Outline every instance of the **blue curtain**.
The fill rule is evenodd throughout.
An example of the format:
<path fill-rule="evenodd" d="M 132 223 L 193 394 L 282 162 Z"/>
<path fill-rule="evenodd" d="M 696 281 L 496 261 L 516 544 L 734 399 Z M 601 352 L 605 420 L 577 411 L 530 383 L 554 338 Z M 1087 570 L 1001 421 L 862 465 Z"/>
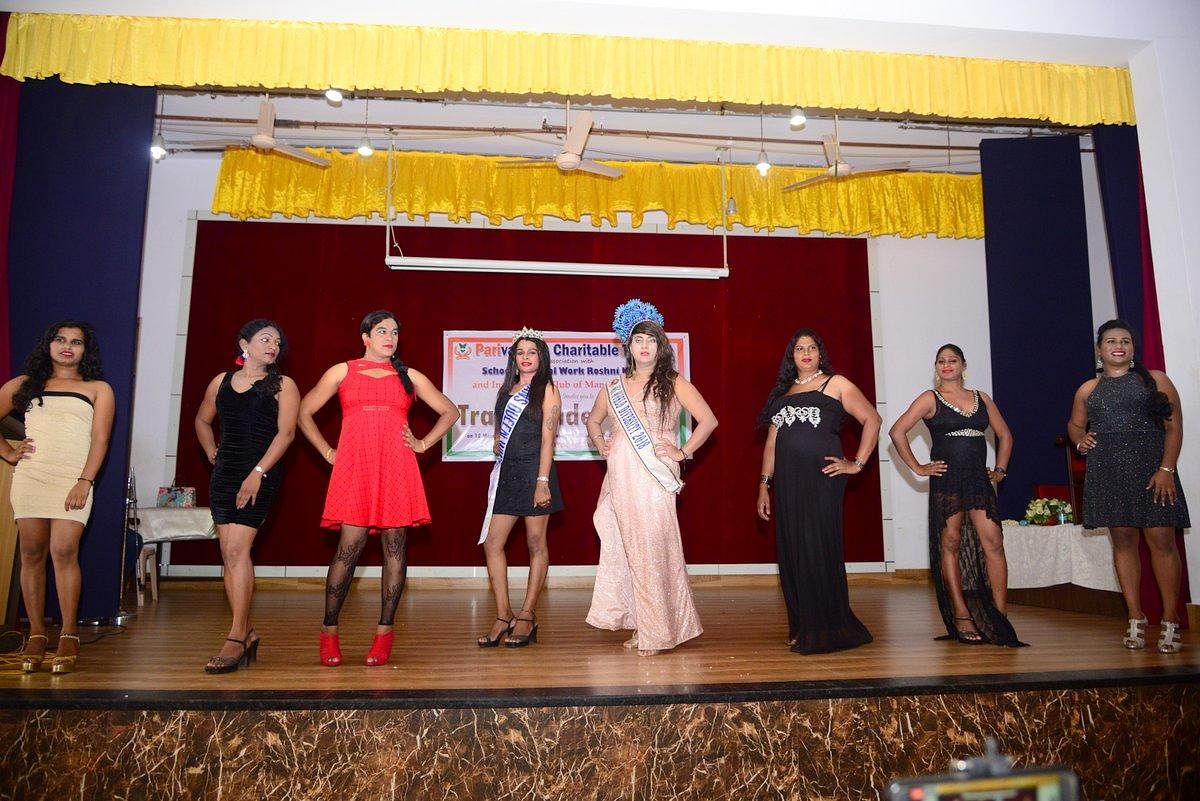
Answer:
<path fill-rule="evenodd" d="M 1140 164 L 1136 126 L 1101 125 L 1093 127 L 1093 138 L 1118 315 L 1130 323 L 1140 338 L 1144 330 L 1144 315 L 1143 260 L 1140 225 Z"/>
<path fill-rule="evenodd" d="M 109 618 L 119 611 L 120 561 L 129 455 L 130 427 L 142 243 L 150 163 L 148 149 L 153 130 L 155 89 L 117 85 L 81 86 L 49 80 L 25 82 L 21 93 L 9 247 L 10 333 L 13 369 L 19 369 L 47 326 L 57 319 L 71 317 L 90 321 L 96 329 L 106 377 L 116 395 L 116 413 L 108 457 L 96 483 L 92 516 L 81 546 L 83 585 L 79 614 L 81 619 Z M 47 614 L 58 618 L 57 599 L 49 582 Z M 152 332 L 173 342 L 175 332 Z"/>
<path fill-rule="evenodd" d="M 1093 372 L 1092 320 L 1083 191 L 1078 140 L 1075 136 L 983 140 L 980 145 L 986 234 L 985 244 L 994 399 L 1013 432 L 1016 448 L 1000 493 L 1000 512 L 1004 518 L 1022 518 L 1034 484 L 1067 484 L 1065 455 L 1054 439 L 1064 432 L 1074 392 Z"/>

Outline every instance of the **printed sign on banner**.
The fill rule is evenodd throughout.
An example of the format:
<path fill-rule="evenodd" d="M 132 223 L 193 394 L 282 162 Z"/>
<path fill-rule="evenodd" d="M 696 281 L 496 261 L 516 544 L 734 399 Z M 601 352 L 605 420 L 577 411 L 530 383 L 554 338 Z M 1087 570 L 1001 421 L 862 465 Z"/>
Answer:
<path fill-rule="evenodd" d="M 443 331 L 443 367 L 442 390 L 459 408 L 459 419 L 443 440 L 443 461 L 492 461 L 496 395 L 503 382 L 512 335 L 509 331 L 458 331 Z M 562 423 L 556 445 L 555 458 L 561 460 L 599 459 L 588 437 L 585 424 L 597 395 L 611 379 L 620 375 L 624 367 L 623 349 L 612 332 L 547 331 L 545 335 L 551 358 L 553 378 L 562 398 Z M 690 380 L 690 351 L 688 334 L 667 332 L 667 336 L 675 352 L 676 366 L 682 375 Z M 686 441 L 690 431 L 690 417 L 681 410 L 679 445 Z"/>

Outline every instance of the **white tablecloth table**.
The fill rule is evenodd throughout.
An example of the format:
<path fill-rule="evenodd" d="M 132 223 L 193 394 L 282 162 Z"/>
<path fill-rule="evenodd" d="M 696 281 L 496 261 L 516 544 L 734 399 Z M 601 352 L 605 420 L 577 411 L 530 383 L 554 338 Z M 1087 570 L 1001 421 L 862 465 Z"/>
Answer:
<path fill-rule="evenodd" d="M 1003 533 L 1005 550 L 1008 566 L 1008 585 L 1010 589 L 1045 587 L 1068 583 L 1087 588 L 1120 592 L 1112 562 L 1112 548 L 1107 529 L 1102 528 L 1085 530 L 1078 523 L 1052 526 L 1036 526 L 1003 525 Z"/>
<path fill-rule="evenodd" d="M 139 606 L 144 603 L 144 588 L 149 584 L 152 600 L 158 600 L 157 565 L 157 544 L 184 540 L 213 539 L 217 536 L 210 509 L 205 507 L 184 508 L 164 507 L 140 507 L 137 511 L 139 522 L 138 530 L 143 539 L 143 546 L 137 560 L 137 601 Z"/>

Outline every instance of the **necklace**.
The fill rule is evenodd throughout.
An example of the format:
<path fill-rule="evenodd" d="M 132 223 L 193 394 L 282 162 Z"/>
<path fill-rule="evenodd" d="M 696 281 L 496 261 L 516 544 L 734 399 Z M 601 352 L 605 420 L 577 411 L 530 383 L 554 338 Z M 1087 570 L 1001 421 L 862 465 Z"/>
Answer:
<path fill-rule="evenodd" d="M 806 378 L 802 379 L 798 377 L 794 380 L 794 384 L 798 386 L 804 385 L 823 375 L 823 370 L 819 370 L 812 375 Z"/>

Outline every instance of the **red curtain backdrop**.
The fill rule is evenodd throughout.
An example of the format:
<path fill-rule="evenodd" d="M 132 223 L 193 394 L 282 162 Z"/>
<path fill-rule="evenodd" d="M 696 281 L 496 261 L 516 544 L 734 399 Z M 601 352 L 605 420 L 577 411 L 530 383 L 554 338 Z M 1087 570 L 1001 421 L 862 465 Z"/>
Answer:
<path fill-rule="evenodd" d="M 205 387 L 215 374 L 233 368 L 236 331 L 254 316 L 277 319 L 289 340 L 290 352 L 283 367 L 305 393 L 332 363 L 361 356 L 360 318 L 373 308 L 389 308 L 401 318 L 401 353 L 406 362 L 441 385 L 441 331 L 448 329 L 608 330 L 614 306 L 635 295 L 659 305 L 669 329 L 690 333 L 692 379 L 714 410 L 721 425 L 687 471 L 679 508 L 686 557 L 692 563 L 764 563 L 776 560 L 772 531 L 754 512 L 764 434 L 754 426 L 792 332 L 811 325 L 825 337 L 835 368 L 856 383 L 871 400 L 875 395 L 865 240 L 735 237 L 728 244 L 732 278 L 718 281 L 416 272 L 395 272 L 383 266 L 384 230 L 377 226 L 266 223 L 200 222 L 198 228 L 178 450 L 178 481 L 198 487 L 200 503 L 206 503 L 209 468 L 191 430 Z M 721 244 L 717 236 L 430 228 L 401 228 L 399 236 L 406 255 L 589 262 L 712 265 L 719 262 Z M 434 524 L 410 532 L 410 558 L 413 565 L 483 565 L 482 550 L 475 545 L 484 510 L 489 463 L 442 463 L 432 452 L 421 461 Z M 261 565 L 327 565 L 336 537 L 318 528 L 328 474 L 327 465 L 299 433 L 284 462 L 285 478 L 276 505 L 258 538 L 255 559 Z M 595 564 L 599 550 L 591 518 L 605 468 L 602 461 L 558 463 L 566 510 L 553 518 L 550 530 L 552 564 Z M 864 472 L 851 480 L 846 499 L 845 552 L 847 561 L 883 561 L 878 462 L 873 458 Z M 181 543 L 173 547 L 173 563 L 220 564 L 214 543 Z M 318 422 L 333 442 L 341 419 L 335 399 L 318 415 Z M 421 404 L 412 421 L 418 435 L 428 431 L 435 417 Z M 509 553 L 516 564 L 526 558 L 519 530 Z M 851 421 L 844 434 L 851 450 L 858 441 L 859 427 Z M 379 564 L 378 545 L 363 562 Z"/>
<path fill-rule="evenodd" d="M 5 312 L 3 325 L 0 325 L 0 375 L 6 380 L 12 374 L 13 368 L 10 352 L 9 306 L 10 302 L 8 270 L 8 242 L 13 185 L 16 157 L 17 124 L 19 105 L 20 83 L 12 78 L 0 76 L 0 308 Z M 6 33 L 10 15 L 8 11 L 0 14 L 0 61 L 3 60 L 6 44 Z"/>

